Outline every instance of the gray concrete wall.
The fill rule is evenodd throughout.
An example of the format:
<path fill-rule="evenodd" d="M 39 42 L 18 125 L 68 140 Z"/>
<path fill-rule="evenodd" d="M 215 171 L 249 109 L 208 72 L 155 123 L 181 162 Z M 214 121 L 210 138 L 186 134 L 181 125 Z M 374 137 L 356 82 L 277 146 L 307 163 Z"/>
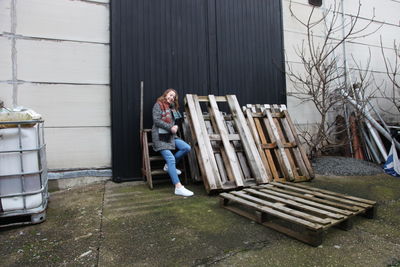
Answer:
<path fill-rule="evenodd" d="M 108 0 L 0 0 L 0 97 L 7 107 L 23 106 L 31 108 L 41 114 L 45 120 L 45 132 L 49 169 L 68 169 L 107 168 L 111 167 L 110 104 L 110 47 L 109 33 L 110 25 Z"/>

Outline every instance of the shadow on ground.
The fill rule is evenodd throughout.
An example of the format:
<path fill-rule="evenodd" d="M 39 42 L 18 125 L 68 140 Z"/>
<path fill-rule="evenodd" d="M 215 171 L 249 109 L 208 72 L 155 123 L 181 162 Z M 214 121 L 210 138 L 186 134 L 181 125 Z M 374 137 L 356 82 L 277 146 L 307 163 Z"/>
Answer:
<path fill-rule="evenodd" d="M 400 180 L 386 175 L 356 177 L 331 177 L 319 176 L 309 184 L 321 188 L 378 201 L 378 214 L 376 219 L 370 220 L 360 217 L 355 219 L 353 229 L 346 231 L 333 228 L 327 232 L 322 246 L 316 248 L 309 246 L 219 207 L 218 197 L 207 195 L 202 185 L 187 186 L 195 191 L 195 196 L 190 198 L 174 197 L 171 185 L 158 185 L 151 192 L 144 184 L 135 182 L 118 184 L 109 181 L 105 183 L 52 193 L 47 214 L 48 219 L 40 225 L 22 226 L 0 230 L 0 244 L 1 266 L 20 266 L 24 265 L 41 266 L 77 265 L 92 266 L 291 266 L 400 266 Z"/>

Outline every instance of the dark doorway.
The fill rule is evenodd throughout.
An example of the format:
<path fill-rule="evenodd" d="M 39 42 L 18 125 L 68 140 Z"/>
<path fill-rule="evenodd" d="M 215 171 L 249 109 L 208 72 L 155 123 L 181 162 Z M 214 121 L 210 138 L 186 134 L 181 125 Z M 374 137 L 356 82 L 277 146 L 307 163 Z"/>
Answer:
<path fill-rule="evenodd" d="M 240 104 L 286 103 L 283 46 L 282 9 L 280 0 L 112 0 L 111 5 L 111 78 L 112 125 L 112 161 L 114 182 L 140 178 L 141 161 L 139 135 L 140 104 L 140 81 L 144 81 L 144 128 L 150 128 L 152 124 L 151 109 L 156 99 L 166 88 L 175 88 L 181 96 L 181 105 L 186 92 L 201 95 L 213 94 L 217 95 L 236 94 Z"/>

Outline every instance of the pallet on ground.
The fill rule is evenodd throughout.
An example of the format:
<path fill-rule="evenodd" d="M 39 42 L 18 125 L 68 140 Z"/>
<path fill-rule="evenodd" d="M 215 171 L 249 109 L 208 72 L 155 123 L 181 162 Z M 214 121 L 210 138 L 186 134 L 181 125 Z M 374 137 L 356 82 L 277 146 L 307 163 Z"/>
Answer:
<path fill-rule="evenodd" d="M 318 246 L 322 243 L 324 235 L 327 229 L 334 226 L 344 230 L 350 230 L 353 224 L 352 218 L 357 215 L 363 215 L 368 218 L 374 218 L 376 211 L 376 202 L 369 200 L 337 193 L 308 186 L 295 183 L 283 183 L 271 182 L 271 183 L 228 193 L 223 193 L 219 194 L 222 207 L 299 240 L 313 246 Z"/>
<path fill-rule="evenodd" d="M 46 220 L 46 210 L 42 210 L 42 211 L 35 213 L 19 214 L 15 212 L 14 216 L 11 211 L 11 215 L 4 216 L 0 216 L 0 228 L 7 227 L 15 226 L 17 225 L 36 224 L 40 223 Z"/>
<path fill-rule="evenodd" d="M 242 108 L 246 115 L 249 126 L 251 130 L 264 165 L 266 169 L 270 172 L 274 181 L 292 181 L 297 182 L 308 181 L 314 177 L 312 166 L 301 144 L 294 125 L 286 109 L 286 105 L 248 105 Z"/>
<path fill-rule="evenodd" d="M 259 155 L 249 128 L 235 95 L 219 96 L 210 95 L 208 96 L 200 96 L 189 94 L 185 98 L 185 108 L 186 116 L 185 121 L 189 126 L 192 140 L 192 144 L 197 158 L 198 165 L 205 187 L 208 192 L 222 190 L 236 189 L 247 186 L 264 183 L 268 182 L 268 174 L 263 164 Z M 229 111 L 225 115 L 219 106 L 221 103 L 226 106 Z"/>

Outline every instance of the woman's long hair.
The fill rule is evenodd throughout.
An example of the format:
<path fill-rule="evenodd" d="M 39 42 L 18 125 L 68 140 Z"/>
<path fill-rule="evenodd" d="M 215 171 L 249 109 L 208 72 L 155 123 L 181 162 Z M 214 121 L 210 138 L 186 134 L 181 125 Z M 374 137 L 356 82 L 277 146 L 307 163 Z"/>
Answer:
<path fill-rule="evenodd" d="M 170 88 L 165 91 L 164 92 L 161 96 L 157 98 L 157 102 L 165 102 L 165 98 L 167 94 L 171 91 L 173 91 L 175 94 L 174 104 L 173 109 L 178 110 L 179 108 L 179 99 L 177 91 L 174 89 Z"/>

